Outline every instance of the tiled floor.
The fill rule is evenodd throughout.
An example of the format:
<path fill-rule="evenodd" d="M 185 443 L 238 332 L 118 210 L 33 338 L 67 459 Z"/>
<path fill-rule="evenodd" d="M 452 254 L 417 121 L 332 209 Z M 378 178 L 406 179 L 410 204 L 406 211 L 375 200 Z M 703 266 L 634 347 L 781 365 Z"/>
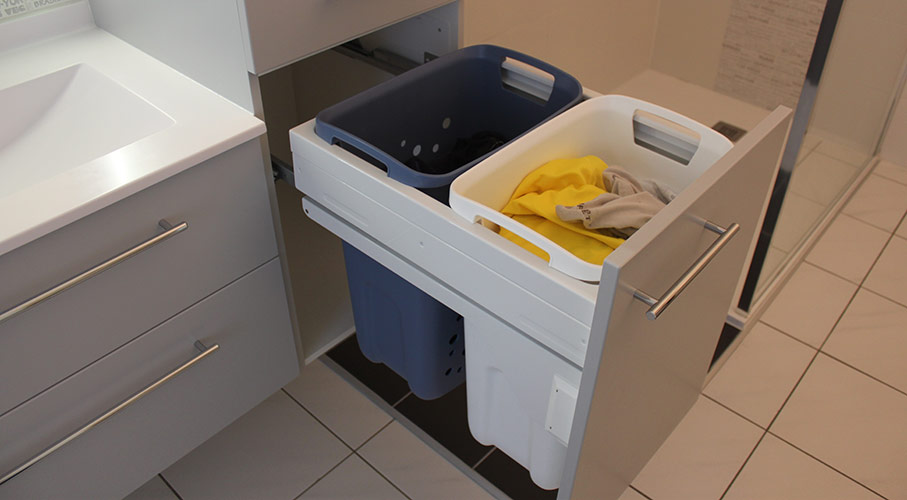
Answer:
<path fill-rule="evenodd" d="M 717 499 L 907 499 L 907 220 L 907 169 L 882 162 L 826 232 L 765 313 L 715 375 L 692 410 L 625 493 L 621 500 Z M 464 472 L 470 469 L 452 453 L 441 455 L 320 361 L 308 366 L 299 378 L 134 493 L 130 499 L 274 498 L 480 499 L 493 497 Z M 377 398 L 402 404 L 407 399 L 406 387 L 386 387 Z M 498 460 L 494 453 L 481 457 L 477 470 Z"/>

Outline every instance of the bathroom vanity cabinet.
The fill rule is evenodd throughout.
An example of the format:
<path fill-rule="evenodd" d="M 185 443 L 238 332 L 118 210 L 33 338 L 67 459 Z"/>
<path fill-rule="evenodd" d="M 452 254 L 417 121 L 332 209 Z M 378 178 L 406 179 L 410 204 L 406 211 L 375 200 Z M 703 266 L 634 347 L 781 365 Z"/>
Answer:
<path fill-rule="evenodd" d="M 5 280 L 0 292 L 0 308 L 8 312 L 0 326 L 0 453 L 0 475 L 5 476 L 50 449 L 55 450 L 0 486 L 0 498 L 122 497 L 241 415 L 299 373 L 278 256 L 258 141 L 254 139 L 8 253 L 0 256 L 0 274 Z M 66 289 L 18 313 L 15 306 L 58 284 L 70 282 Z M 102 272 L 71 283 L 72 278 L 123 255 L 132 255 Z M 54 445 L 82 431 L 76 438 L 55 449 Z"/>

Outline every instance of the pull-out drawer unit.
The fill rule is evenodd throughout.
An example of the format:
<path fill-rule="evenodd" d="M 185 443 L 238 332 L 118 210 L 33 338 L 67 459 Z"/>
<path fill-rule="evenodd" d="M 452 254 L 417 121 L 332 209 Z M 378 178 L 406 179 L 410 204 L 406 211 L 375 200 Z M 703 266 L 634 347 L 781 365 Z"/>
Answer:
<path fill-rule="evenodd" d="M 547 488 L 561 487 L 561 498 L 617 498 L 686 413 L 698 395 L 773 180 L 789 121 L 789 109 L 777 109 L 722 157 L 682 189 L 678 196 L 604 261 L 598 284 L 571 278 L 477 222 L 469 221 L 416 189 L 396 182 L 371 164 L 337 146 L 328 145 L 314 133 L 314 119 L 290 131 L 297 187 L 305 193 L 303 208 L 312 219 L 466 318 L 467 388 L 471 430 L 480 441 L 495 444 L 528 468 L 537 484 Z M 537 149 L 540 164 L 546 160 L 546 135 L 569 111 L 537 128 L 507 148 Z"/>
<path fill-rule="evenodd" d="M 289 334 L 289 317 L 283 291 L 272 285 L 281 277 L 280 263 L 275 258 L 221 290 L 105 356 L 0 418 L 0 498 L 121 498 L 148 479 L 149 471 L 160 471 L 240 416 L 297 373 L 296 349 Z"/>
<path fill-rule="evenodd" d="M 4 280 L 0 292 L 0 379 L 17 381 L 0 385 L 0 415 L 122 345 L 243 274 L 278 255 L 256 141 L 251 141 L 0 257 L 0 275 Z"/>

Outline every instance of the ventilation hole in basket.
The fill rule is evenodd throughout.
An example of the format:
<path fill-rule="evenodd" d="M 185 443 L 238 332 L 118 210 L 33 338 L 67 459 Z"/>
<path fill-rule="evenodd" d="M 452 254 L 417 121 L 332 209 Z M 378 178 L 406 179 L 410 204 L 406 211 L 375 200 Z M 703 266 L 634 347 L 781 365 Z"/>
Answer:
<path fill-rule="evenodd" d="M 434 144 L 432 147 L 432 151 L 433 153 L 437 153 L 439 149 L 439 144 Z"/>
<path fill-rule="evenodd" d="M 447 129 L 450 127 L 451 123 L 451 118 L 447 117 L 443 119 L 442 124 L 442 128 L 446 130 Z"/>
<path fill-rule="evenodd" d="M 457 322 L 461 322 L 463 321 L 463 317 L 462 315 L 458 315 L 458 317 L 456 319 Z"/>
<path fill-rule="evenodd" d="M 452 370 L 451 368 L 448 368 L 445 373 L 445 376 L 449 376 Z"/>
<path fill-rule="evenodd" d="M 413 149 L 413 156 L 418 156 L 421 152 L 421 145 L 415 145 Z"/>
<path fill-rule="evenodd" d="M 458 334 L 454 334 L 449 340 L 449 344 L 452 345 L 454 344 L 458 337 Z"/>
<path fill-rule="evenodd" d="M 461 366 L 457 368 L 457 373 L 461 373 L 462 370 L 462 366 Z"/>
<path fill-rule="evenodd" d="M 400 144 L 401 147 L 405 147 L 406 145 L 406 141 L 407 140 L 403 139 Z"/>
<path fill-rule="evenodd" d="M 452 357 L 454 354 L 455 350 L 451 350 L 449 353 L 449 357 Z"/>

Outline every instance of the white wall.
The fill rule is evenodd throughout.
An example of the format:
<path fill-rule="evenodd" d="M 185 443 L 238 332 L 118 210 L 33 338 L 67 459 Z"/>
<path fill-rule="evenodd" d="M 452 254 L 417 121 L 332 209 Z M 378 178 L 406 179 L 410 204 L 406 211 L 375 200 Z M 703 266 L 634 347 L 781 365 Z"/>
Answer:
<path fill-rule="evenodd" d="M 685 0 L 681 2 L 667 0 L 660 2 L 657 23 L 655 43 L 652 58 L 652 68 L 680 79 L 713 90 L 717 78 L 723 42 L 731 10 L 732 0 Z"/>
<path fill-rule="evenodd" d="M 564 0 L 557 2 L 546 0 L 461 0 L 461 45 L 488 43 L 505 46 L 533 55 L 558 67 L 578 78 L 583 85 L 596 90 L 607 91 L 649 67 L 654 39 L 659 0 Z"/>
<path fill-rule="evenodd" d="M 97 25 L 248 110 L 253 111 L 252 95 L 246 66 L 244 45 L 236 0 L 89 0 Z"/>

